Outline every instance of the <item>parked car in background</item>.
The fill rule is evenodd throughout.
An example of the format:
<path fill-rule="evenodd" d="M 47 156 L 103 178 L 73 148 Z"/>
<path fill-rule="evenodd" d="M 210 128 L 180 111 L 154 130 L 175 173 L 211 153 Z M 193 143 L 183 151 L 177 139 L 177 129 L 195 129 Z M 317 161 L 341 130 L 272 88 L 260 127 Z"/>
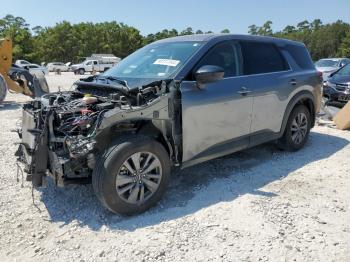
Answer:
<path fill-rule="evenodd" d="M 18 67 L 23 67 L 31 64 L 31 63 L 25 60 L 16 60 L 15 65 L 20 66 Z"/>
<path fill-rule="evenodd" d="M 349 101 L 350 99 L 350 63 L 340 69 L 330 74 L 330 75 L 326 82 L 324 82 L 323 92 L 323 96 L 327 99 L 328 104 L 336 102 L 337 103 L 341 105 L 343 105 Z"/>
<path fill-rule="evenodd" d="M 82 75 L 86 73 L 84 72 L 103 72 L 109 69 L 121 61 L 121 58 L 115 56 L 111 54 L 94 54 L 90 56 L 92 57 L 87 57 L 82 63 L 71 65 L 70 69 L 76 74 L 80 74 Z"/>
<path fill-rule="evenodd" d="M 41 66 L 37 64 L 29 64 L 22 67 L 26 69 L 32 74 L 43 73 L 41 74 L 47 75 L 49 72 L 47 68 L 43 66 Z"/>
<path fill-rule="evenodd" d="M 201 34 L 160 40 L 140 49 L 103 74 L 88 77 L 75 82 L 75 91 L 51 93 L 24 105 L 22 131 L 19 131 L 22 141 L 16 154 L 19 161 L 25 164 L 24 170 L 35 187 L 42 186 L 44 177 L 51 175 L 57 185 L 66 185 L 74 183 L 92 183 L 97 196 L 103 205 L 113 212 L 129 215 L 142 212 L 156 204 L 166 190 L 172 167 L 177 166 L 184 168 L 270 141 L 276 141 L 280 148 L 290 151 L 297 151 L 305 145 L 310 129 L 315 125 L 315 117 L 320 108 L 322 77 L 316 69 L 304 44 L 288 40 L 266 37 L 219 34 Z"/>
<path fill-rule="evenodd" d="M 97 60 L 101 62 L 102 63 L 106 63 L 115 64 L 120 62 L 121 60 L 121 58 L 114 56 L 116 55 L 110 54 L 93 54 L 89 57 L 86 57 L 85 61 L 86 60 Z"/>
<path fill-rule="evenodd" d="M 94 71 L 97 72 L 103 72 L 113 67 L 115 65 L 111 63 L 104 63 L 97 60 L 87 60 L 79 64 L 75 64 L 71 66 L 71 71 L 72 71 L 76 74 L 84 75 L 86 71 L 87 72 L 91 72 L 90 73 Z"/>
<path fill-rule="evenodd" d="M 61 62 L 52 62 L 47 64 L 47 68 L 49 72 L 54 72 L 58 70 L 62 71 L 60 72 L 65 72 L 69 70 L 69 66 L 68 66 L 65 64 Z"/>
<path fill-rule="evenodd" d="M 328 58 L 326 59 L 322 59 L 318 60 L 315 64 L 317 70 L 321 72 L 322 72 L 324 81 L 326 81 L 331 73 L 335 71 L 349 63 L 350 63 L 350 59 L 348 58 Z"/>

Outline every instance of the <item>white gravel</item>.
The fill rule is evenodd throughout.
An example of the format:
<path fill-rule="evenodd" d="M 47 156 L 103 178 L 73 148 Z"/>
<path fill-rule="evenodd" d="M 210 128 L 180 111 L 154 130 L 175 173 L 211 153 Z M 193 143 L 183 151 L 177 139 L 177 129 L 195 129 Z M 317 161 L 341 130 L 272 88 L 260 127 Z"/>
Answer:
<path fill-rule="evenodd" d="M 11 133 L 21 115 L 20 103 L 29 99 L 21 95 L 9 94 L 0 112 L 0 254 L 0 261 L 202 261 L 350 261 L 350 144 L 350 132 L 335 130 L 329 123 L 325 122 L 315 127 L 305 148 L 295 153 L 280 152 L 272 145 L 264 145 L 174 173 L 167 193 L 162 201 L 154 208 L 143 214 L 129 218 L 113 215 L 101 207 L 94 195 L 91 186 L 72 186 L 65 188 L 56 188 L 50 182 L 47 188 L 34 191 L 34 200 L 40 211 L 32 204 L 31 183 L 16 181 L 16 160 L 14 155 L 19 139 L 15 133 Z M 47 77 L 51 88 L 66 87 L 79 77 L 68 73 L 60 76 L 52 75 Z"/>

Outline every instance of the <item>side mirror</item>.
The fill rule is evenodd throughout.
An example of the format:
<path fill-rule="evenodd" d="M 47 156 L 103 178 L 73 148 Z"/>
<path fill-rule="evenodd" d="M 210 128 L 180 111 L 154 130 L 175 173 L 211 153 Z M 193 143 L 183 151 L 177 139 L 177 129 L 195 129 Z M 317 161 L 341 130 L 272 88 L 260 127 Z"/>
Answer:
<path fill-rule="evenodd" d="M 215 82 L 222 79 L 224 75 L 224 69 L 218 66 L 212 65 L 205 65 L 201 67 L 195 72 L 195 79 L 197 83 L 198 88 L 203 89 L 205 84 Z"/>

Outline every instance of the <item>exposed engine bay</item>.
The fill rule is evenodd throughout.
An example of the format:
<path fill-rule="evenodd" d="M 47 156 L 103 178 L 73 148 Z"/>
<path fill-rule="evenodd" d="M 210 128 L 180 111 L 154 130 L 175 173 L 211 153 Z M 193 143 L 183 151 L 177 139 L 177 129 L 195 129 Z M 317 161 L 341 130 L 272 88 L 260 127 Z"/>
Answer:
<path fill-rule="evenodd" d="M 20 162 L 25 164 L 25 171 L 28 175 L 26 180 L 31 180 L 34 186 L 42 186 L 44 176 L 51 175 L 58 186 L 73 183 L 89 183 L 91 179 L 91 173 L 95 163 L 97 154 L 102 152 L 112 140 L 123 135 L 140 132 L 148 132 L 169 145 L 169 152 L 174 150 L 173 128 L 171 119 L 175 120 L 174 102 L 169 104 L 170 99 L 177 94 L 174 81 L 168 80 L 157 81 L 141 87 L 130 89 L 126 83 L 116 79 L 94 82 L 94 76 L 74 83 L 74 91 L 59 92 L 47 94 L 24 105 L 23 112 L 22 129 L 18 131 L 22 141 L 16 154 Z"/>

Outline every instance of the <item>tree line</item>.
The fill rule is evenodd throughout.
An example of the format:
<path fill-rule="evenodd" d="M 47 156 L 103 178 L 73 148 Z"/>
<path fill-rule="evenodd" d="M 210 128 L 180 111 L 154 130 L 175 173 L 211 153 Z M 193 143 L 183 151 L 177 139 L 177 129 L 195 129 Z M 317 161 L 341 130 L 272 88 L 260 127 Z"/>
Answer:
<path fill-rule="evenodd" d="M 13 41 L 13 53 L 14 59 L 24 59 L 38 63 L 43 62 L 57 61 L 66 62 L 76 62 L 94 53 L 112 53 L 119 57 L 123 58 L 139 48 L 154 41 L 174 36 L 209 33 L 214 33 L 210 31 L 194 30 L 190 27 L 182 31 L 178 31 L 175 29 L 165 29 L 159 32 L 143 36 L 138 29 L 123 23 L 112 22 L 94 23 L 84 23 L 72 24 L 67 21 L 63 21 L 51 27 L 44 27 L 38 26 L 32 27 L 21 17 L 16 17 L 12 15 L 7 15 L 0 20 L 0 37 L 10 36 Z M 311 22 L 306 20 L 301 22 L 294 26 L 290 24 L 280 31 L 273 31 L 272 26 L 272 21 L 267 21 L 261 26 L 253 25 L 249 26 L 249 34 L 279 37 L 304 42 L 308 48 L 314 61 L 320 58 L 335 56 L 350 56 L 350 25 L 340 20 L 329 24 L 323 24 L 319 18 Z M 229 29 L 224 29 L 220 33 L 230 33 Z"/>
<path fill-rule="evenodd" d="M 274 36 L 272 37 L 284 38 L 303 42 L 308 48 L 313 59 L 317 60 L 321 58 L 334 57 L 350 57 L 350 25 L 340 20 L 333 23 L 325 24 L 324 25 L 320 19 L 316 19 L 310 22 L 306 20 L 299 23 L 295 26 L 291 25 L 286 26 L 283 30 L 274 32 L 272 28 L 272 21 L 267 21 L 261 26 L 253 25 L 249 26 L 249 34 L 255 35 Z"/>

